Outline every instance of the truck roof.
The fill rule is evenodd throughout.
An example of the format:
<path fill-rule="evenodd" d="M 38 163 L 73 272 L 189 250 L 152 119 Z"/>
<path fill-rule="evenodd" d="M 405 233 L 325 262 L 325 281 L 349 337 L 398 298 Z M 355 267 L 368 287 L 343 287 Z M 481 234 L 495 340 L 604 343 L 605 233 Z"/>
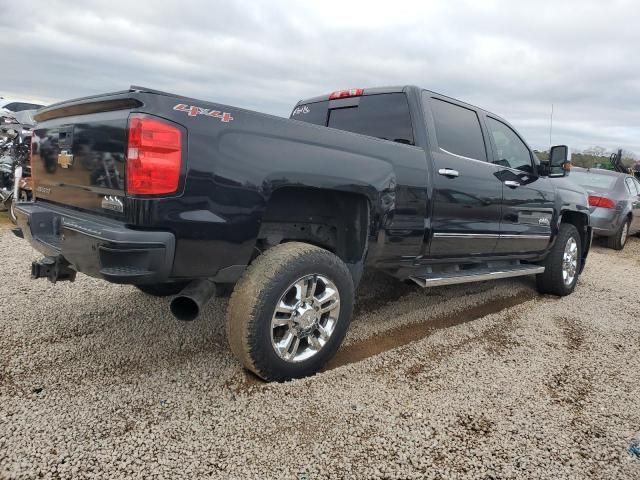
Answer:
<path fill-rule="evenodd" d="M 502 118 L 495 114 L 475 105 L 468 103 L 456 98 L 430 90 L 414 85 L 405 85 L 403 86 L 388 86 L 368 88 L 364 88 L 363 96 L 380 94 L 405 92 L 409 90 L 425 91 L 431 94 L 437 95 L 441 97 L 450 99 L 456 102 L 467 106 L 473 109 L 484 111 L 485 113 L 489 113 L 503 120 Z M 303 104 L 314 103 L 328 100 L 330 93 L 300 100 L 297 102 L 296 106 Z"/>
<path fill-rule="evenodd" d="M 364 91 L 363 96 L 370 95 L 390 93 L 397 93 L 402 92 L 409 86 L 390 86 L 386 87 L 381 87 L 365 88 Z M 320 95 L 313 97 L 305 99 L 299 100 L 297 104 L 302 104 L 315 103 L 328 100 L 330 92 L 326 94 Z"/>

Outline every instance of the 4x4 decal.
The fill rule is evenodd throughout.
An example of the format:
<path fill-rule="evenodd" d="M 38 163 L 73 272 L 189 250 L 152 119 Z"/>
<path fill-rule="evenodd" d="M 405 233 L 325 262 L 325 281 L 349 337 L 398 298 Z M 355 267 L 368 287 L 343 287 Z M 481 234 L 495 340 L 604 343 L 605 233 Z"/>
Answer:
<path fill-rule="evenodd" d="M 198 115 L 204 115 L 216 118 L 219 118 L 222 122 L 227 123 L 233 120 L 233 118 L 230 113 L 211 110 L 196 106 L 191 106 L 184 104 L 178 104 L 172 108 L 173 110 L 187 112 L 189 116 L 194 117 Z"/>

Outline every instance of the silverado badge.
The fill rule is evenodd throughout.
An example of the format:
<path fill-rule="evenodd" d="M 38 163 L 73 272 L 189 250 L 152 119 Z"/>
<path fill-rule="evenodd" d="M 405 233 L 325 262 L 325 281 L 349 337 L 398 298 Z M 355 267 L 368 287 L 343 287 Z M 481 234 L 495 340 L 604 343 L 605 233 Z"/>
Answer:
<path fill-rule="evenodd" d="M 68 168 L 72 165 L 73 161 L 73 155 L 69 154 L 68 154 L 66 150 L 64 150 L 59 153 L 57 160 L 58 164 L 63 168 Z"/>

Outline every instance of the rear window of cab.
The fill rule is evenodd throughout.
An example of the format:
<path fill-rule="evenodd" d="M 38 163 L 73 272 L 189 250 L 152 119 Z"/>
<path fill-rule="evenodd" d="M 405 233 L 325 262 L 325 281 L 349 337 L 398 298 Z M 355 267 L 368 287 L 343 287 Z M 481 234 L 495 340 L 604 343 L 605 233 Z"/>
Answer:
<path fill-rule="evenodd" d="M 389 94 L 366 95 L 359 97 L 357 105 L 341 106 L 330 108 L 330 100 L 299 105 L 293 110 L 290 118 L 305 122 L 329 127 L 410 145 L 414 145 L 414 139 L 408 101 L 404 93 L 387 93 Z"/>

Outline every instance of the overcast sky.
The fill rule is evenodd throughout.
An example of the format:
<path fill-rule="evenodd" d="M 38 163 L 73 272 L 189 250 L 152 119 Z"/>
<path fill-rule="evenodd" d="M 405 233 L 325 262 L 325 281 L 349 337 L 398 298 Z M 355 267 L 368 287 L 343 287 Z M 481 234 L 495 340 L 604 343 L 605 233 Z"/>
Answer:
<path fill-rule="evenodd" d="M 59 1 L 4 1 L 0 16 L 0 94 L 53 101 L 123 89 L 136 84 L 287 117 L 296 100 L 344 88 L 407 84 L 414 84 L 470 102 L 503 116 L 516 126 L 534 148 L 548 149 L 550 110 L 554 103 L 553 144 L 565 143 L 577 150 L 597 144 L 611 149 L 621 147 L 640 153 L 640 2 L 615 0 L 534 0 L 375 2 L 270 0 L 266 1 L 190 1 L 168 2 L 159 0 Z"/>

